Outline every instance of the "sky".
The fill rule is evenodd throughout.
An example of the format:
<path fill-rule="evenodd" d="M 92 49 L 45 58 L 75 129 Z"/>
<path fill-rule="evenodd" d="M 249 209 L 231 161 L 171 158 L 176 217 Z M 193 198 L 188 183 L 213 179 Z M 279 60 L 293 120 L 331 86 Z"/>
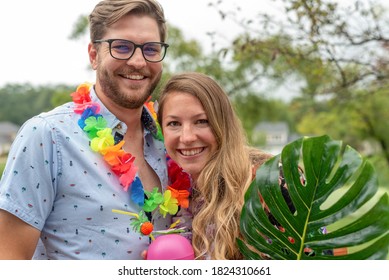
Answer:
<path fill-rule="evenodd" d="M 86 81 L 93 82 L 95 78 L 94 72 L 88 69 L 89 62 L 87 53 L 88 35 L 78 40 L 70 40 L 69 38 L 73 25 L 80 15 L 88 15 L 100 0 L 69 0 L 65 1 L 51 0 L 21 0 L 19 1 L 2 1 L 0 12 L 0 88 L 8 83 L 30 83 L 34 85 L 43 85 L 63 83 L 68 84 L 78 84 Z M 210 45 L 210 40 L 206 33 L 216 31 L 224 35 L 225 42 L 232 39 L 234 35 L 241 31 L 235 23 L 222 21 L 216 10 L 207 5 L 218 0 L 159 0 L 163 7 L 167 21 L 183 30 L 186 39 L 194 39 L 201 40 L 205 49 Z M 252 15 L 253 11 L 252 7 L 259 4 L 259 0 L 224 0 L 224 7 L 232 9 L 238 5 L 242 8 L 242 12 L 248 16 Z M 261 0 L 261 8 L 265 6 Z"/>

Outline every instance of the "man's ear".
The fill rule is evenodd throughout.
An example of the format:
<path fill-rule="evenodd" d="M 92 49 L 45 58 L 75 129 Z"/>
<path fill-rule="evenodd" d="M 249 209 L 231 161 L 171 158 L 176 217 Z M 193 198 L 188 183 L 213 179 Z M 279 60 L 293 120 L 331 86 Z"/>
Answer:
<path fill-rule="evenodd" d="M 88 46 L 88 50 L 89 58 L 92 69 L 96 70 L 97 68 L 97 61 L 98 51 L 95 46 L 91 41 Z"/>

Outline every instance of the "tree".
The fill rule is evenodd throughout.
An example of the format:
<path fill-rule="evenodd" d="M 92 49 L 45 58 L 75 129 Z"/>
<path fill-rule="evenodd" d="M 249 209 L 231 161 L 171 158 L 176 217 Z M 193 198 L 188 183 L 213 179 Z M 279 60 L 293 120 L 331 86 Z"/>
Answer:
<path fill-rule="evenodd" d="M 240 85 L 246 88 L 252 86 L 257 87 L 259 79 L 264 77 L 275 83 L 281 84 L 285 81 L 295 80 L 299 86 L 300 95 L 291 105 L 296 123 L 303 121 L 305 125 L 298 125 L 302 133 L 311 134 L 315 131 L 307 131 L 307 127 L 314 127 L 314 123 L 308 124 L 307 112 L 312 116 L 319 113 L 322 122 L 324 117 L 329 124 L 333 116 L 329 112 L 341 112 L 357 118 L 363 125 L 356 126 L 352 121 L 329 127 L 328 134 L 340 134 L 347 129 L 351 135 L 359 135 L 357 146 L 368 140 L 378 143 L 389 166 L 388 139 L 380 133 L 382 124 L 372 109 L 382 113 L 382 109 L 389 106 L 389 101 L 382 96 L 388 96 L 387 87 L 389 80 L 389 36 L 388 13 L 380 3 L 357 0 L 350 5 L 328 0 L 275 0 L 271 2 L 283 9 L 283 17 L 260 12 L 254 19 L 239 18 L 239 13 L 222 11 L 223 0 L 211 5 L 217 9 L 224 19 L 231 19 L 248 30 L 233 41 L 231 47 L 221 50 L 221 54 L 230 53 L 234 62 L 239 64 L 237 69 Z"/>
<path fill-rule="evenodd" d="M 16 124 L 21 125 L 28 119 L 40 113 L 51 109 L 58 105 L 70 100 L 68 96 L 60 101 L 57 100 L 55 104 L 53 102 L 58 96 L 67 92 L 67 95 L 76 88 L 73 86 L 58 85 L 52 86 L 37 86 L 35 87 L 30 84 L 8 84 L 0 89 L 0 98 L 2 101 L 0 104 L 0 121 L 10 121 Z"/>

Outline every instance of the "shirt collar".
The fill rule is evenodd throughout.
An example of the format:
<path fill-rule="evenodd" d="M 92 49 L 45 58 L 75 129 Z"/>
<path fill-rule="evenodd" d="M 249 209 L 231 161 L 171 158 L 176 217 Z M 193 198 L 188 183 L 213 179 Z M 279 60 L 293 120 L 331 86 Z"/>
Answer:
<path fill-rule="evenodd" d="M 111 113 L 101 101 L 96 94 L 94 87 L 91 87 L 90 91 L 90 95 L 92 102 L 97 102 L 100 106 L 100 114 L 104 117 L 107 122 L 107 126 L 112 129 L 115 129 L 124 134 L 127 129 L 126 125 L 122 122 L 112 113 Z M 153 137 L 158 139 L 158 128 L 159 126 L 156 121 L 152 116 L 152 114 L 148 108 L 144 104 L 143 108 L 141 118 L 142 123 L 145 129 L 145 136 L 151 133 Z"/>

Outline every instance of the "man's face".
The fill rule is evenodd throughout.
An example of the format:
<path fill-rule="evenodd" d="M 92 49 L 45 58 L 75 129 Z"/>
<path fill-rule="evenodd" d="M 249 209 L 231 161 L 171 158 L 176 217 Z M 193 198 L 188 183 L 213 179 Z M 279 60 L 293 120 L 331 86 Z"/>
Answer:
<path fill-rule="evenodd" d="M 102 42 L 98 45 L 94 44 L 90 44 L 89 49 L 89 55 L 92 66 L 96 71 L 96 91 L 99 95 L 99 97 L 117 106 L 132 109 L 141 107 L 151 94 L 157 85 L 162 75 L 162 62 L 153 63 L 145 60 L 139 47 L 129 60 L 117 60 L 110 55 L 108 42 Z M 160 42 L 159 29 L 156 20 L 148 16 L 140 15 L 126 15 L 113 25 L 108 28 L 104 38 L 98 38 L 103 40 L 112 39 L 123 39 L 131 41 L 137 44 L 143 44 L 147 42 Z"/>

